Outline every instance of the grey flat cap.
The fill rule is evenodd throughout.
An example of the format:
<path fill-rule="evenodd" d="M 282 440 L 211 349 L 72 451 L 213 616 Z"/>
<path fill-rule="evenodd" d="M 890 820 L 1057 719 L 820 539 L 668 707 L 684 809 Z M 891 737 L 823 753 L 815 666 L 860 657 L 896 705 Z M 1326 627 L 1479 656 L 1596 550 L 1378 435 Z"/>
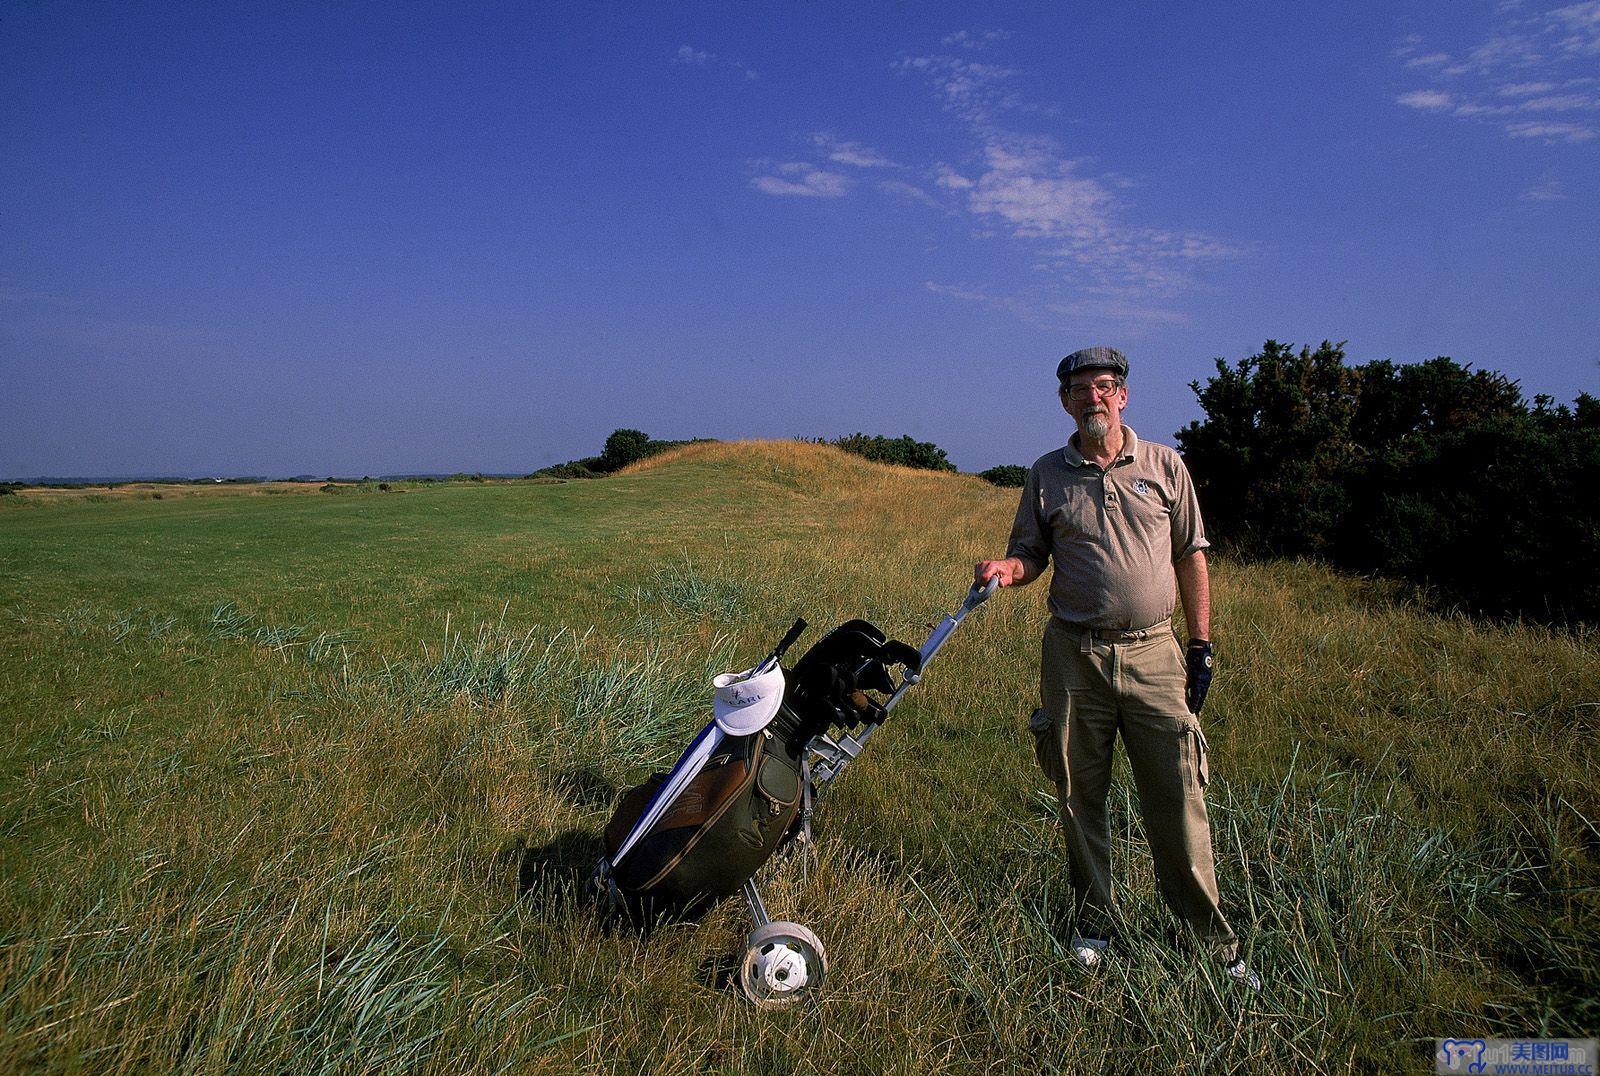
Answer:
<path fill-rule="evenodd" d="M 1093 346 L 1076 351 L 1063 358 L 1057 368 L 1058 381 L 1065 384 L 1073 372 L 1084 369 L 1106 369 L 1123 378 L 1127 377 L 1129 368 L 1126 356 L 1120 351 L 1114 348 L 1105 346 Z"/>

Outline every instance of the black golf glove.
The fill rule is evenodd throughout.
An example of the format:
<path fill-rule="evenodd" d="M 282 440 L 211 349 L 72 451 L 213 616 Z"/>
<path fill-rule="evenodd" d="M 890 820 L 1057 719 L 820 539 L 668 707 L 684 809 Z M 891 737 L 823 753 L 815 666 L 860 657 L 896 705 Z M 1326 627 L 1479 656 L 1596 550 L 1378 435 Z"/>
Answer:
<path fill-rule="evenodd" d="M 1192 714 L 1198 715 L 1203 707 L 1213 675 L 1213 645 L 1209 640 L 1191 639 L 1186 649 L 1186 704 Z"/>

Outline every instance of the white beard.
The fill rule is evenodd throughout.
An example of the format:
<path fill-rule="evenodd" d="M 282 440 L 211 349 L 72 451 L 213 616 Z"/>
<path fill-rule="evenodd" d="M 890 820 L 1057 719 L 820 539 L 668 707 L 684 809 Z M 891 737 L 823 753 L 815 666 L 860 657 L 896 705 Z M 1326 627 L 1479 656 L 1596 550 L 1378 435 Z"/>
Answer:
<path fill-rule="evenodd" d="M 1083 431 L 1091 438 L 1095 440 L 1103 440 L 1109 434 L 1110 426 L 1106 415 L 1102 413 L 1085 416 L 1083 424 Z"/>

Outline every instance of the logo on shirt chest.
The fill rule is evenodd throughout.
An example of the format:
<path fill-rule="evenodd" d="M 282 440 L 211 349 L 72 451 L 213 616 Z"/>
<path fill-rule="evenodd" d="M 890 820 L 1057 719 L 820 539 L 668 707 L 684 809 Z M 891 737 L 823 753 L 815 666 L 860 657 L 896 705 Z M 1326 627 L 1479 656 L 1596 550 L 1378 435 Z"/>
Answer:
<path fill-rule="evenodd" d="M 1140 478 L 1135 481 L 1133 485 L 1133 489 L 1135 493 L 1141 496 L 1148 496 L 1150 492 L 1150 485 L 1146 479 Z"/>

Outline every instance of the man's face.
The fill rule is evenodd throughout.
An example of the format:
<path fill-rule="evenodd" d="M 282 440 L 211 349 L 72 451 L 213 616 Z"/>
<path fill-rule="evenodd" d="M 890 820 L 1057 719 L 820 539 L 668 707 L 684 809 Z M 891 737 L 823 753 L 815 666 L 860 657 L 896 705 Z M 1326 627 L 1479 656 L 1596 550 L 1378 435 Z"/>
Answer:
<path fill-rule="evenodd" d="M 1062 391 L 1063 406 L 1076 422 L 1080 432 L 1096 439 L 1103 439 L 1120 424 L 1120 416 L 1127 402 L 1127 387 L 1112 371 L 1103 369 L 1084 369 L 1070 374 L 1068 385 Z"/>

